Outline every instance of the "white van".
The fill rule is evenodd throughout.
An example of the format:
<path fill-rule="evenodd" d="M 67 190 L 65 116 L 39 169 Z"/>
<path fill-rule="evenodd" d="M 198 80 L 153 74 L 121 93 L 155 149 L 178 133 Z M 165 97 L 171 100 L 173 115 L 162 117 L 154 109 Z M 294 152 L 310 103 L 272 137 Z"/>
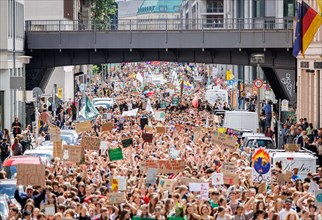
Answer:
<path fill-rule="evenodd" d="M 298 175 L 300 175 L 301 179 L 307 178 L 306 177 L 309 171 L 310 172 L 315 173 L 317 168 L 318 158 L 314 155 L 305 151 L 295 152 L 290 152 L 274 150 L 270 151 L 269 149 L 269 153 L 271 158 L 271 164 L 274 169 L 275 167 L 275 163 L 281 161 L 282 163 L 282 168 L 283 172 L 288 171 L 293 171 L 294 167 L 299 169 Z"/>
<path fill-rule="evenodd" d="M 242 132 L 250 132 L 257 133 L 259 126 L 258 117 L 257 113 L 253 112 L 243 111 L 225 111 L 223 127 L 233 129 Z"/>
<path fill-rule="evenodd" d="M 114 102 L 113 98 L 94 98 L 92 102 L 95 108 L 103 107 L 104 108 L 109 109 L 113 107 L 114 106 Z"/>

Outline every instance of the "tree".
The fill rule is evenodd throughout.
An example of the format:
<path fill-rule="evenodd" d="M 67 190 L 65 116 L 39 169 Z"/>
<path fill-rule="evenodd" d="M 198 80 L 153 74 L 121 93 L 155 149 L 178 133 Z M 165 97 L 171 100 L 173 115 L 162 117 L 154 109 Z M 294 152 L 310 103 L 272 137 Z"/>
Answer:
<path fill-rule="evenodd" d="M 103 30 L 114 29 L 114 27 L 112 27 L 113 19 L 117 13 L 117 5 L 114 0 L 92 0 L 91 8 L 92 14 L 92 19 L 96 24 L 96 28 L 99 30 Z"/>

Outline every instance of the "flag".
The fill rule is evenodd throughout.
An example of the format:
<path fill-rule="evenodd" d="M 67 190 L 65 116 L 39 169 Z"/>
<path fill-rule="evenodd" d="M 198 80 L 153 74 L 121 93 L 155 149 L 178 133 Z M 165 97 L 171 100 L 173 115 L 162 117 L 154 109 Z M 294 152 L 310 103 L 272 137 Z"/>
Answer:
<path fill-rule="evenodd" d="M 141 74 L 142 73 L 138 73 L 136 74 L 136 78 L 141 84 L 142 86 L 143 84 L 143 78 Z"/>
<path fill-rule="evenodd" d="M 86 101 L 85 105 L 81 111 L 79 112 L 81 113 L 79 113 L 82 118 L 87 119 L 91 119 L 89 120 L 96 118 L 99 114 L 99 113 L 92 103 L 88 98 L 89 97 L 86 97 Z"/>
<path fill-rule="evenodd" d="M 231 70 L 227 70 L 226 73 L 226 80 L 228 81 L 234 79 L 234 76 Z"/>
<path fill-rule="evenodd" d="M 297 19 L 295 35 L 295 39 L 293 47 L 293 51 L 292 53 L 294 57 L 297 57 L 298 53 L 301 51 L 301 47 L 302 43 L 301 44 L 302 38 L 301 34 L 302 32 L 302 14 L 302 5 L 299 1 L 298 4 Z"/>
<path fill-rule="evenodd" d="M 302 21 L 302 47 L 301 51 L 304 56 L 305 52 L 309 46 L 313 39 L 315 34 L 321 25 L 322 23 L 322 17 L 313 9 L 307 4 L 303 1 L 302 4 L 302 16 L 303 14 Z"/>
<path fill-rule="evenodd" d="M 154 114 L 151 104 L 150 99 L 147 99 L 146 111 L 148 112 L 152 112 L 150 113 Z"/>
<path fill-rule="evenodd" d="M 317 0 L 317 2 L 319 9 L 320 13 L 322 14 L 322 0 Z M 321 15 L 321 16 L 322 16 L 322 15 Z"/>

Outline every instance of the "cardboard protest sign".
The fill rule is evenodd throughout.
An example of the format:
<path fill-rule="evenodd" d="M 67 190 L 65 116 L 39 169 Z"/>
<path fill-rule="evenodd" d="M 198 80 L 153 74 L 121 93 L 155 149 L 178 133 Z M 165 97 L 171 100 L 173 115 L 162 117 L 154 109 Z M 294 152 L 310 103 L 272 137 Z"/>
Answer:
<path fill-rule="evenodd" d="M 153 131 L 153 127 L 149 126 L 150 125 L 145 125 L 144 130 L 148 132 Z"/>
<path fill-rule="evenodd" d="M 157 111 L 154 113 L 154 117 L 156 121 L 165 121 L 165 112 L 163 111 Z"/>
<path fill-rule="evenodd" d="M 60 128 L 54 125 L 50 124 L 49 125 L 49 130 L 50 140 L 53 142 L 57 142 L 61 141 L 60 132 Z"/>
<path fill-rule="evenodd" d="M 160 178 L 158 188 L 159 189 L 163 191 L 172 191 L 174 188 L 176 181 L 177 180 L 170 179 Z"/>
<path fill-rule="evenodd" d="M 233 185 L 234 185 L 238 184 L 239 178 L 237 174 L 229 173 L 223 173 L 224 179 L 224 184 Z"/>
<path fill-rule="evenodd" d="M 102 125 L 102 131 L 109 131 L 113 130 L 114 124 L 113 122 L 108 122 Z"/>
<path fill-rule="evenodd" d="M 237 149 L 236 148 L 237 137 L 228 135 L 227 134 L 217 133 L 219 132 L 214 132 L 212 135 L 212 142 L 216 143 L 218 145 L 223 148 L 228 149 L 233 151 Z"/>
<path fill-rule="evenodd" d="M 126 197 L 125 193 L 123 192 L 119 193 L 108 193 L 107 196 L 110 204 L 119 204 L 124 202 Z"/>
<path fill-rule="evenodd" d="M 17 185 L 35 185 L 44 187 L 45 185 L 45 165 L 25 164 L 18 164 L 17 167 Z"/>
<path fill-rule="evenodd" d="M 86 136 L 84 137 L 83 137 L 81 141 L 81 145 L 84 149 L 91 150 L 99 150 L 100 148 L 100 142 L 101 142 L 100 138 L 96 137 L 90 137 Z"/>
<path fill-rule="evenodd" d="M 146 183 L 149 184 L 155 184 L 156 182 L 156 178 L 158 170 L 157 168 L 148 168 L 147 170 Z"/>
<path fill-rule="evenodd" d="M 147 126 L 148 124 L 148 118 L 144 117 L 145 118 L 140 118 L 140 124 L 141 130 L 143 130 L 146 124 Z"/>
<path fill-rule="evenodd" d="M 142 139 L 146 142 L 152 143 L 153 138 L 153 134 L 151 133 L 143 133 L 142 135 Z"/>
<path fill-rule="evenodd" d="M 212 173 L 212 183 L 214 186 L 219 185 L 223 185 L 224 183 L 224 177 L 223 173 Z"/>
<path fill-rule="evenodd" d="M 266 182 L 262 182 L 258 187 L 258 193 L 262 193 L 266 191 L 267 189 Z"/>
<path fill-rule="evenodd" d="M 206 180 L 192 178 L 186 177 L 182 177 L 179 179 L 181 184 L 184 185 L 189 186 L 189 183 L 204 183 L 205 181 Z"/>
<path fill-rule="evenodd" d="M 83 156 L 83 151 L 82 147 L 75 146 L 71 145 L 64 145 L 63 148 L 64 153 L 63 158 L 64 160 L 72 162 L 79 163 L 81 160 Z"/>
<path fill-rule="evenodd" d="M 92 126 L 91 121 L 87 120 L 87 121 L 76 123 L 75 128 L 75 129 L 77 133 L 84 132 L 90 130 L 91 130 Z"/>
<path fill-rule="evenodd" d="M 122 148 L 118 148 L 120 147 L 116 148 L 110 148 L 109 151 L 109 155 L 110 161 L 122 160 L 124 159 L 123 156 Z"/>
<path fill-rule="evenodd" d="M 222 163 L 221 172 L 230 173 L 235 173 L 237 169 L 236 164 L 235 162 L 224 162 Z"/>
<path fill-rule="evenodd" d="M 123 139 L 122 141 L 122 145 L 125 149 L 126 148 L 130 146 L 133 145 L 133 139 L 131 138 L 125 138 L 127 139 Z"/>
<path fill-rule="evenodd" d="M 299 145 L 295 144 L 285 144 L 284 147 L 286 151 L 291 152 L 298 152 L 299 150 Z"/>
<path fill-rule="evenodd" d="M 63 157 L 63 150 L 62 141 L 58 141 L 60 142 L 53 142 L 53 157 L 63 158 L 61 157 Z"/>
<path fill-rule="evenodd" d="M 146 160 L 145 164 L 146 168 L 146 169 L 151 168 L 157 168 L 159 173 L 165 173 L 163 174 L 172 173 L 178 173 L 184 171 L 185 166 L 185 162 L 182 160 Z"/>
<path fill-rule="evenodd" d="M 157 128 L 156 126 L 157 133 L 159 134 L 163 134 L 167 131 L 166 130 L 164 126 L 160 127 L 162 126 L 158 126 Z"/>

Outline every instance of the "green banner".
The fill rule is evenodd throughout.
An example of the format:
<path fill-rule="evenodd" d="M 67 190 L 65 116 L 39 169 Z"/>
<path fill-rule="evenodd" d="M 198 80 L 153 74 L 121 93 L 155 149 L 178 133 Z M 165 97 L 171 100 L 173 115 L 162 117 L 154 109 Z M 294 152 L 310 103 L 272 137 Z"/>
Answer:
<path fill-rule="evenodd" d="M 179 104 L 179 97 L 172 97 L 171 106 L 178 106 Z"/>
<path fill-rule="evenodd" d="M 135 216 L 131 219 L 134 220 L 155 220 L 155 218 L 147 218 L 136 216 Z"/>
<path fill-rule="evenodd" d="M 167 104 L 165 100 L 161 100 L 163 101 L 160 101 L 160 109 L 165 109 Z"/>
<path fill-rule="evenodd" d="M 130 147 L 128 146 L 133 145 L 133 139 L 131 138 L 126 139 L 122 140 L 122 146 L 125 148 Z"/>
<path fill-rule="evenodd" d="M 112 149 L 109 149 L 109 155 L 110 161 L 121 160 L 123 160 L 123 153 L 121 148 L 116 148 Z"/>

